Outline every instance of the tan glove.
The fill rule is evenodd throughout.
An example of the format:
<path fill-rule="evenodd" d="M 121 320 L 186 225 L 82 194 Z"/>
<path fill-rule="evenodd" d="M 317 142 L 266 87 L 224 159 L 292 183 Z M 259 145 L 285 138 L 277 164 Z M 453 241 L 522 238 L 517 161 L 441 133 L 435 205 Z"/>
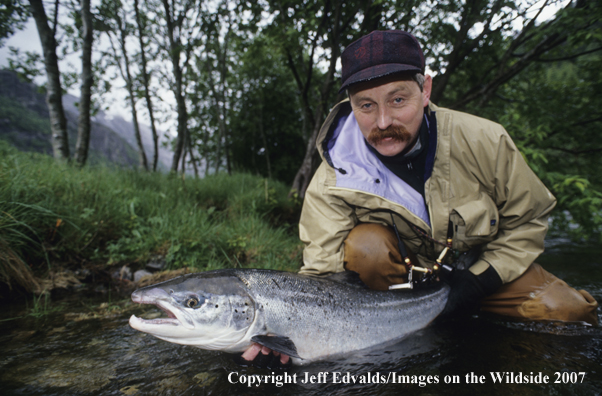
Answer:
<path fill-rule="evenodd" d="M 371 289 L 378 290 L 387 290 L 390 285 L 407 282 L 407 269 L 401 258 L 397 245 L 398 241 L 393 230 L 389 227 L 373 223 L 362 223 L 352 229 L 344 243 L 344 265 L 346 270 L 358 272 L 361 280 Z M 406 248 L 413 263 L 417 263 L 415 256 Z"/>

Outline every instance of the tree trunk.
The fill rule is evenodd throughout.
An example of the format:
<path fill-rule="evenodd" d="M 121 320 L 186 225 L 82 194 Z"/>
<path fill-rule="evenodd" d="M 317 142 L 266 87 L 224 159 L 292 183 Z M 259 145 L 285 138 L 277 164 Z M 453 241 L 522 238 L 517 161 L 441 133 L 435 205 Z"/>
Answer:
<path fill-rule="evenodd" d="M 184 142 L 182 150 L 181 161 L 181 173 L 184 178 L 186 171 L 186 164 L 187 148 L 186 139 L 184 139 Z"/>
<path fill-rule="evenodd" d="M 316 120 L 313 127 L 312 133 L 306 147 L 306 152 L 301 166 L 296 174 L 291 188 L 291 192 L 289 195 L 296 193 L 300 198 L 303 198 L 313 174 L 313 157 L 316 151 L 316 140 L 321 126 L 322 110 L 322 106 L 318 106 L 316 110 L 315 119 Z"/>
<path fill-rule="evenodd" d="M 29 0 L 32 14 L 35 20 L 44 55 L 44 60 L 47 77 L 47 90 L 46 101 L 49 111 L 51 127 L 53 154 L 56 159 L 61 160 L 69 160 L 69 147 L 67 129 L 67 125 L 62 102 L 62 92 L 58 62 L 56 51 L 57 44 L 53 33 L 48 24 L 48 20 L 41 0 Z"/>
<path fill-rule="evenodd" d="M 183 81 L 183 72 L 180 63 L 180 58 L 181 48 L 180 42 L 176 43 L 174 35 L 175 28 L 170 5 L 168 0 L 161 0 L 164 6 L 167 29 L 167 33 L 170 45 L 169 52 L 173 67 L 173 71 L 175 79 L 175 83 L 174 92 L 177 105 L 177 118 L 178 122 L 176 143 L 175 145 L 171 169 L 172 172 L 177 172 L 179 162 L 182 156 L 184 141 L 187 129 L 187 117 L 188 117 L 184 95 L 182 87 Z"/>
<path fill-rule="evenodd" d="M 261 99 L 259 106 L 259 129 L 261 136 L 264 148 L 264 152 L 266 160 L 266 162 L 268 177 L 270 179 L 272 178 L 271 165 L 268 145 L 264 129 L 263 114 L 263 93 Z"/>
<path fill-rule="evenodd" d="M 147 158 L 142 141 L 137 115 L 135 96 L 133 85 L 133 80 L 129 66 L 129 59 L 126 47 L 126 39 L 127 33 L 126 31 L 125 20 L 118 17 L 118 21 L 120 33 L 120 45 L 124 63 L 124 71 L 119 67 L 122 76 L 126 82 L 132 114 L 132 120 L 134 127 L 135 137 L 138 148 L 139 158 L 139 166 L 143 169 L 149 171 Z M 115 52 L 116 60 L 119 65 L 119 60 Z"/>
<path fill-rule="evenodd" d="M 193 153 L 193 149 L 191 144 L 188 145 L 188 150 L 193 168 L 195 176 L 195 178 L 199 179 L 199 174 L 198 167 L 196 162 L 196 158 Z"/>
<path fill-rule="evenodd" d="M 92 60 L 92 50 L 93 36 L 92 17 L 90 9 L 90 0 L 82 0 L 81 9 L 83 35 L 82 56 L 82 66 L 80 96 L 78 126 L 78 136 L 76 145 L 75 160 L 79 166 L 84 166 L 87 160 L 90 136 L 90 118 L 91 96 L 91 90 L 93 83 L 93 76 L 91 58 Z"/>
<path fill-rule="evenodd" d="M 231 25 L 229 24 L 228 30 L 224 37 L 223 49 L 216 34 L 215 39 L 215 43 L 217 62 L 217 67 L 220 78 L 218 85 L 213 78 L 211 60 L 208 59 L 208 64 L 209 72 L 208 74 L 218 119 L 218 128 L 223 141 L 223 146 L 226 159 L 226 169 L 228 174 L 231 175 L 231 166 L 228 130 L 226 123 L 227 113 L 227 95 L 226 91 L 227 67 L 227 56 L 229 40 L 229 36 L 231 31 Z M 216 171 L 217 174 L 217 166 Z"/>
<path fill-rule="evenodd" d="M 150 122 L 152 134 L 154 151 L 153 155 L 152 170 L 156 172 L 157 168 L 159 154 L 158 141 L 158 136 L 155 124 L 153 108 L 150 93 L 150 77 L 148 72 L 147 63 L 145 52 L 145 47 L 143 38 L 144 34 L 144 30 L 141 18 L 139 13 L 138 0 L 134 0 L 134 6 L 138 31 L 138 36 L 141 53 L 141 73 L 143 78 L 144 92 L 146 102 L 149 113 Z"/>
<path fill-rule="evenodd" d="M 327 72 L 321 89 L 319 102 L 315 108 L 313 115 L 313 128 L 312 133 L 306 147 L 306 152 L 302 164 L 295 177 L 289 195 L 296 194 L 301 198 L 303 198 L 314 172 L 313 161 L 314 154 L 316 153 L 316 140 L 320 130 L 323 116 L 327 109 L 327 99 L 332 88 L 334 74 L 336 69 L 336 64 L 340 55 L 339 27 L 341 11 L 341 4 L 338 3 L 334 12 L 334 19 L 331 28 L 331 32 L 329 36 L 331 47 L 331 55 L 329 68 Z"/>

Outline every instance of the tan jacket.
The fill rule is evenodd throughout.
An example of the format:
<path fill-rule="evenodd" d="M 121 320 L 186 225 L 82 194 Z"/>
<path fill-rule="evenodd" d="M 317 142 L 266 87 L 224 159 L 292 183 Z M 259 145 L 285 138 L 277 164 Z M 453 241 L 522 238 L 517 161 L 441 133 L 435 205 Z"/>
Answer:
<path fill-rule="evenodd" d="M 557 201 L 531 170 L 502 126 L 478 117 L 429 104 L 429 116 L 434 112 L 436 117 L 437 139 L 432 173 L 425 184 L 426 212 L 420 213 L 420 209 L 408 209 L 412 204 L 399 204 L 395 194 L 404 195 L 399 190 L 392 196 L 390 186 L 400 181 L 383 165 L 367 165 L 360 171 L 364 180 L 360 181 L 357 188 L 350 181 L 354 173 L 340 169 L 353 169 L 353 165 L 345 165 L 345 159 L 331 158 L 332 148 L 340 142 L 331 137 L 342 116 L 350 113 L 349 101 L 343 101 L 334 108 L 323 125 L 317 140 L 318 149 L 323 159 L 306 192 L 300 223 L 300 238 L 306 245 L 301 273 L 318 274 L 343 271 L 344 253 L 343 243 L 351 229 L 360 221 L 391 225 L 390 211 L 396 212 L 406 220 L 394 219 L 404 241 L 417 256 L 422 266 L 432 267 L 443 247 L 418 236 L 408 223 L 413 224 L 438 241 L 445 242 L 450 219 L 453 224 L 453 249 L 463 252 L 476 245 L 482 246 L 482 256 L 470 270 L 478 275 L 491 264 L 506 284 L 520 276 L 543 251 L 548 215 Z M 363 150 L 359 145 L 353 148 L 338 151 L 351 153 L 348 158 Z M 337 161 L 343 161 L 344 166 L 338 167 Z"/>

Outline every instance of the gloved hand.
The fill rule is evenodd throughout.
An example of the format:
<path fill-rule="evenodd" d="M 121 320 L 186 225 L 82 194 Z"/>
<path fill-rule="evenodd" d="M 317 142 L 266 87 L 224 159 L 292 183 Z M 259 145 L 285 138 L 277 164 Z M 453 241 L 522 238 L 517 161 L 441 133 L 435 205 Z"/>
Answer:
<path fill-rule="evenodd" d="M 234 355 L 234 362 L 243 367 L 253 366 L 258 368 L 262 368 L 282 370 L 287 370 L 292 366 L 292 362 L 288 356 L 272 350 L 264 346 L 255 343 L 250 347 L 241 355 Z"/>
<path fill-rule="evenodd" d="M 440 316 L 442 318 L 449 318 L 462 315 L 469 315 L 477 310 L 482 299 L 494 293 L 503 283 L 497 272 L 493 267 L 489 266 L 482 274 L 475 275 L 467 269 L 463 270 L 457 270 L 448 275 L 443 277 L 443 281 L 449 284 L 451 288 L 447 303 L 443 311 Z"/>
<path fill-rule="evenodd" d="M 374 290 L 387 290 L 390 285 L 398 284 L 407 282 L 408 275 L 406 267 L 399 252 L 397 237 L 390 228 L 374 223 L 363 223 L 352 229 L 344 243 L 344 255 L 345 259 L 344 266 L 346 270 L 357 272 L 362 282 Z M 417 259 L 410 250 L 406 249 L 413 263 L 417 263 Z"/>

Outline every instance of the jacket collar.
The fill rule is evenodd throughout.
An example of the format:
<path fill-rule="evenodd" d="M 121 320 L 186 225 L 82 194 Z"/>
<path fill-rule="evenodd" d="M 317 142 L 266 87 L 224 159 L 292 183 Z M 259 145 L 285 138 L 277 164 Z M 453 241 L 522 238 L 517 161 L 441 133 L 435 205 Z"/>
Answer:
<path fill-rule="evenodd" d="M 333 110 L 327 119 L 319 135 L 317 144 L 323 159 L 336 171 L 336 188 L 355 190 L 382 197 L 387 200 L 403 206 L 430 226 L 428 212 L 422 195 L 388 169 L 366 145 L 348 100 L 338 104 Z M 426 123 L 430 123 L 429 118 L 425 113 Z M 431 170 L 434 161 L 430 161 Z M 427 157 L 427 166 L 429 162 Z"/>

